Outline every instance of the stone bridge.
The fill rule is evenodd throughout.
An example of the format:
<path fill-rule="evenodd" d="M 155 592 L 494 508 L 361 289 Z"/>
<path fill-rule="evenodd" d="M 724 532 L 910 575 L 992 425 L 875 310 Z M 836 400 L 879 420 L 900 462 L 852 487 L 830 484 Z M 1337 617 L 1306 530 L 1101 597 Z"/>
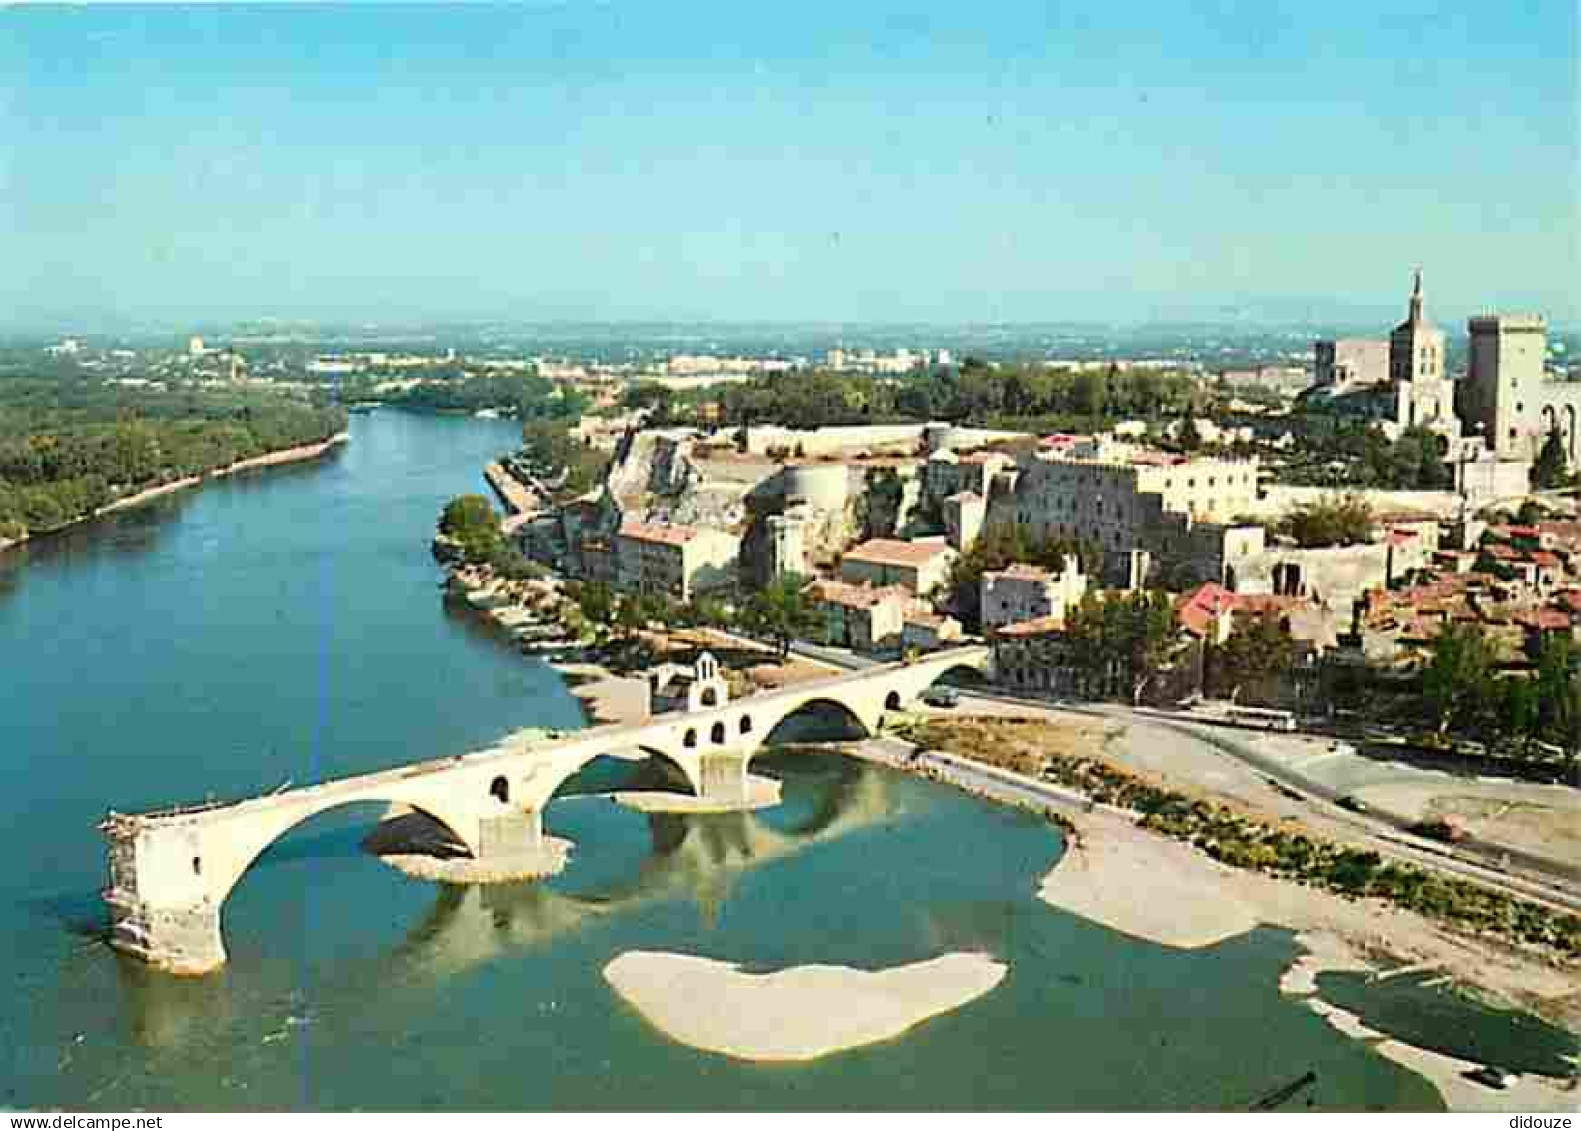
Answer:
<path fill-rule="evenodd" d="M 225 962 L 220 919 L 224 900 L 252 863 L 273 841 L 312 816 L 346 805 L 376 801 L 407 806 L 438 820 L 471 855 L 519 875 L 554 871 L 542 832 L 542 811 L 565 781 L 599 756 L 658 756 L 679 768 L 702 807 L 719 811 L 748 808 L 750 801 L 748 766 L 776 726 L 793 713 L 820 703 L 842 707 L 869 733 L 875 733 L 885 712 L 904 708 L 948 671 L 963 667 L 984 670 L 990 657 L 987 647 L 970 646 L 937 653 L 911 663 L 895 663 L 810 681 L 721 705 L 656 716 L 647 722 L 590 728 L 552 741 L 509 742 L 487 751 L 423 762 L 232 803 L 131 815 L 111 812 L 101 827 L 109 841 L 109 885 L 103 895 L 111 909 L 113 945 L 175 973 L 202 974 Z"/>

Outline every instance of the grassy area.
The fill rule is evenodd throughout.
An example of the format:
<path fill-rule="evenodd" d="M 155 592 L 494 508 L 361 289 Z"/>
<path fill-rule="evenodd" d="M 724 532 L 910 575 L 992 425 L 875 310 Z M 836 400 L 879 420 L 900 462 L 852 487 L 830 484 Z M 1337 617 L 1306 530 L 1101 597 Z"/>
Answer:
<path fill-rule="evenodd" d="M 1379 854 L 1287 829 L 1262 817 L 1204 797 L 1190 797 L 1099 758 L 1101 729 L 1096 725 L 1061 725 L 1027 719 L 926 720 L 910 730 L 908 738 L 921 745 L 1044 779 L 1078 790 L 1096 801 L 1138 812 L 1140 826 L 1189 843 L 1224 864 L 1300 882 L 1348 897 L 1374 897 L 1461 929 L 1491 934 L 1543 948 L 1569 960 L 1581 958 L 1581 918 L 1405 864 L 1385 862 Z"/>

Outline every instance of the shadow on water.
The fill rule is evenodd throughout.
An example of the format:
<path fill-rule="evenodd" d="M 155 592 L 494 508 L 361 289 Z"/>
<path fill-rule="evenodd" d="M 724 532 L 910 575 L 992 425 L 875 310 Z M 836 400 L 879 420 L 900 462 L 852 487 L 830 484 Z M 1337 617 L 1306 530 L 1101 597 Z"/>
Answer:
<path fill-rule="evenodd" d="M 1499 1008 L 1473 998 L 1442 981 L 1442 976 L 1427 970 L 1373 981 L 1368 973 L 1348 971 L 1319 973 L 1316 980 L 1320 998 L 1359 1017 L 1364 1024 L 1410 1045 L 1473 1061 L 1492 1064 L 1512 1070 L 1565 1078 L 1576 1072 L 1578 1037 L 1531 1014 Z"/>

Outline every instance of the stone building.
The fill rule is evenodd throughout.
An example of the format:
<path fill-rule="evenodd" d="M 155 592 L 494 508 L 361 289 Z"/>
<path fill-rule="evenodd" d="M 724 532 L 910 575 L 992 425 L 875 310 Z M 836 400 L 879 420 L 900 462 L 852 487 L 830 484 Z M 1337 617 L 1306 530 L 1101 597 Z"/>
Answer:
<path fill-rule="evenodd" d="M 775 577 L 786 574 L 808 576 L 812 573 L 806 538 L 811 517 L 803 503 L 782 514 L 770 516 L 766 521 L 769 534 L 769 577 Z"/>
<path fill-rule="evenodd" d="M 841 562 L 841 578 L 850 584 L 879 586 L 900 585 L 919 596 L 927 595 L 944 584 L 957 554 L 944 540 L 902 541 L 891 539 L 872 539 L 847 551 Z"/>
<path fill-rule="evenodd" d="M 923 471 L 925 489 L 935 499 L 941 500 L 961 492 L 970 492 L 987 499 L 991 493 L 995 474 L 1014 467 L 1015 459 L 1001 452 L 983 451 L 960 455 L 947 448 L 940 448 L 929 455 Z"/>
<path fill-rule="evenodd" d="M 913 599 L 911 593 L 899 586 L 876 587 L 831 580 L 820 580 L 810 585 L 807 592 L 824 615 L 825 640 L 829 643 L 865 652 L 889 651 L 901 646 L 906 616 Z"/>
<path fill-rule="evenodd" d="M 618 589 L 633 592 L 662 594 L 687 602 L 697 593 L 734 587 L 740 546 L 738 537 L 724 532 L 677 525 L 664 526 L 626 521 L 618 529 L 613 540 Z"/>
<path fill-rule="evenodd" d="M 1314 343 L 1314 385 L 1337 393 L 1346 392 L 1383 383 L 1389 379 L 1389 359 L 1390 343 L 1385 339 L 1346 339 L 1321 340 Z"/>
<path fill-rule="evenodd" d="M 959 643 L 963 636 L 963 627 L 959 621 L 952 617 L 932 611 L 919 602 L 914 602 L 903 619 L 901 642 L 903 649 L 927 652 L 949 647 Z"/>
<path fill-rule="evenodd" d="M 1003 626 L 994 633 L 992 639 L 994 679 L 996 683 L 1018 690 L 1041 693 L 1070 694 L 1078 688 L 1078 675 L 1071 658 L 1063 618 L 1048 616 Z"/>
<path fill-rule="evenodd" d="M 985 497 L 972 491 L 962 491 L 947 497 L 943 504 L 943 516 L 947 540 L 950 546 L 962 553 L 969 551 L 981 534 L 986 523 L 988 504 Z"/>
<path fill-rule="evenodd" d="M 1581 410 L 1581 384 L 1549 380 L 1544 372 L 1547 349 L 1546 321 L 1539 315 L 1507 314 L 1476 317 L 1467 322 L 1470 339 L 1468 372 L 1457 388 L 1457 408 L 1469 431 L 1479 425 L 1484 440 L 1500 460 L 1529 461 L 1536 457 L 1549 431 L 1557 430 L 1571 462 L 1578 457 L 1578 414 Z"/>
<path fill-rule="evenodd" d="M 1389 342 L 1389 373 L 1394 391 L 1394 423 L 1401 427 L 1424 426 L 1448 435 L 1459 435 L 1460 429 L 1454 402 L 1454 383 L 1448 379 L 1445 368 L 1445 335 L 1425 315 L 1421 274 L 1418 270 L 1409 302 L 1407 319 L 1392 330 Z"/>
<path fill-rule="evenodd" d="M 986 629 L 1047 617 L 1063 618 L 1067 609 L 1077 605 L 1086 593 L 1088 581 L 1075 556 L 1067 556 L 1059 574 L 1039 567 L 1018 563 L 1001 570 L 984 572 L 980 584 L 981 622 Z"/>
<path fill-rule="evenodd" d="M 1144 551 L 1155 580 L 1182 585 L 1204 580 L 1223 580 L 1234 561 L 1263 550 L 1264 527 L 1241 517 L 1256 508 L 1258 467 L 1256 459 L 1190 458 L 1100 439 L 1041 452 L 1024 461 L 1015 488 L 1015 519 L 1032 536 L 1045 539 L 1072 535 L 1095 543 L 1106 554 L 1105 576 L 1124 583 L 1134 583 L 1135 551 Z"/>
<path fill-rule="evenodd" d="M 648 687 L 652 712 L 659 713 L 673 711 L 695 712 L 722 706 L 729 702 L 729 688 L 716 658 L 705 650 L 690 667 L 672 663 L 661 664 L 649 673 Z"/>

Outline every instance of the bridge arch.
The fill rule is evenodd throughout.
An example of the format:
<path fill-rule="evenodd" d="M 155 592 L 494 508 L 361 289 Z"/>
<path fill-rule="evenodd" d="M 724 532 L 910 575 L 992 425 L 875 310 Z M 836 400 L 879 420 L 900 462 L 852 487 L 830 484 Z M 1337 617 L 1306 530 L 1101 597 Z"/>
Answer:
<path fill-rule="evenodd" d="M 863 712 L 859 703 L 854 704 L 832 695 L 816 695 L 800 701 L 788 704 L 775 715 L 765 721 L 765 729 L 760 742 L 756 744 L 757 749 L 785 741 L 795 741 L 794 736 L 787 736 L 779 733 L 786 723 L 813 716 L 818 712 L 827 712 L 829 717 L 844 722 L 848 730 L 854 731 L 857 737 L 870 737 L 877 730 L 877 719 L 869 712 Z"/>
<path fill-rule="evenodd" d="M 591 747 L 581 756 L 563 761 L 550 775 L 534 778 L 531 796 L 523 795 L 523 803 L 541 810 L 557 799 L 582 795 L 563 793 L 564 787 L 601 760 L 624 761 L 611 752 L 611 747 Z M 693 794 L 700 794 L 699 775 L 695 757 L 687 757 L 687 751 L 668 750 L 656 745 L 639 744 L 625 749 L 639 752 L 650 762 L 669 768 L 675 772 Z M 590 792 L 607 792 L 600 788 Z"/>
<path fill-rule="evenodd" d="M 477 855 L 481 814 L 491 808 L 504 813 L 507 807 L 492 801 L 473 810 L 406 795 L 400 788 L 356 793 L 348 791 L 310 804 L 262 806 L 250 809 L 243 805 L 225 819 L 206 824 L 172 823 L 138 837 L 136 886 L 126 892 L 112 864 L 113 905 L 122 909 L 114 924 L 115 944 L 181 973 L 202 973 L 224 964 L 223 912 L 230 895 L 267 849 L 305 822 L 336 809 L 365 804 L 404 805 L 427 816 L 450 836 L 455 853 Z"/>

